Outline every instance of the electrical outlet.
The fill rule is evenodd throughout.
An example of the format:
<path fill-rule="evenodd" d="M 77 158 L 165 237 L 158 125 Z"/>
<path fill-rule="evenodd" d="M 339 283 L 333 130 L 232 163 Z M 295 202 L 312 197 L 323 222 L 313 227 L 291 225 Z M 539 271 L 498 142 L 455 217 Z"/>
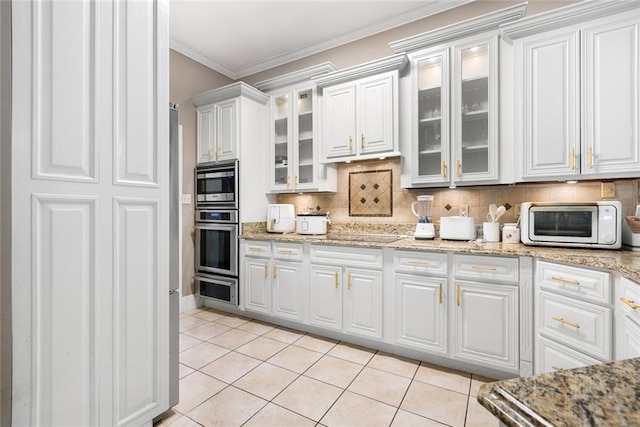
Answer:
<path fill-rule="evenodd" d="M 182 204 L 189 205 L 193 202 L 192 201 L 191 194 L 182 194 Z"/>
<path fill-rule="evenodd" d="M 460 205 L 459 210 L 459 214 L 462 216 L 468 216 L 469 214 L 469 206 L 467 205 Z"/>
<path fill-rule="evenodd" d="M 602 182 L 601 185 L 601 198 L 605 199 L 606 198 L 615 198 L 615 183 L 613 182 Z"/>

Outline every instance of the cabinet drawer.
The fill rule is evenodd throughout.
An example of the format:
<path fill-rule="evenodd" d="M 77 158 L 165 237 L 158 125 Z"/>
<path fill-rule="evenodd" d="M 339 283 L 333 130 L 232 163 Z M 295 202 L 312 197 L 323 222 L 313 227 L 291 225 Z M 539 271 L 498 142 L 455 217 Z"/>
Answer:
<path fill-rule="evenodd" d="M 539 316 L 538 323 L 540 334 L 554 339 L 559 342 L 573 347 L 591 356 L 608 361 L 612 359 L 612 309 L 541 291 L 539 295 Z"/>
<path fill-rule="evenodd" d="M 396 272 L 401 272 L 415 274 L 426 274 L 447 275 L 447 253 L 435 253 L 412 251 L 397 251 L 395 251 L 394 262 Z"/>
<path fill-rule="evenodd" d="M 576 351 L 544 338 L 539 338 L 538 343 L 538 356 L 535 373 L 536 375 L 547 372 L 551 372 L 563 369 L 571 369 L 601 363 L 599 360 L 595 359 Z"/>
<path fill-rule="evenodd" d="M 325 245 L 311 245 L 310 250 L 310 259 L 312 263 L 316 263 L 330 265 L 342 266 L 346 265 L 350 267 L 366 267 L 378 269 L 382 269 L 382 249 L 377 249 L 354 247 L 348 247 Z"/>
<path fill-rule="evenodd" d="M 536 279 L 541 289 L 549 290 L 599 303 L 611 304 L 611 273 L 564 265 L 540 261 L 538 261 L 536 271 Z"/>
<path fill-rule="evenodd" d="M 453 273 L 456 278 L 467 278 L 475 281 L 482 280 L 516 282 L 519 280 L 519 258 L 486 256 L 464 255 L 453 255 Z"/>
<path fill-rule="evenodd" d="M 616 303 L 616 310 L 622 310 L 622 313 L 640 324 L 640 285 L 625 278 L 621 278 L 620 287 L 621 285 L 620 299 Z"/>
<path fill-rule="evenodd" d="M 262 258 L 271 258 L 271 242 L 265 241 L 246 241 L 245 248 L 245 256 L 257 257 Z"/>
<path fill-rule="evenodd" d="M 302 261 L 302 245 L 294 243 L 273 242 L 273 258 L 276 259 L 298 261 Z"/>

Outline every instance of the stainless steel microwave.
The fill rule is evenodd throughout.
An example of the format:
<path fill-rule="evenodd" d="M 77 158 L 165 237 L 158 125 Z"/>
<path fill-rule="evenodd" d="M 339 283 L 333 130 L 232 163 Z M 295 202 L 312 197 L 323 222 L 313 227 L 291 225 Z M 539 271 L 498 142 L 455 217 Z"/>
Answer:
<path fill-rule="evenodd" d="M 521 242 L 530 245 L 608 249 L 620 249 L 621 242 L 622 207 L 620 201 L 599 201 L 583 203 L 540 203 L 526 202 L 521 204 Z"/>
<path fill-rule="evenodd" d="M 237 195 L 238 185 L 238 161 L 226 163 L 214 163 L 197 165 L 195 173 L 196 207 L 201 208 L 211 208 L 238 209 L 238 199 Z"/>

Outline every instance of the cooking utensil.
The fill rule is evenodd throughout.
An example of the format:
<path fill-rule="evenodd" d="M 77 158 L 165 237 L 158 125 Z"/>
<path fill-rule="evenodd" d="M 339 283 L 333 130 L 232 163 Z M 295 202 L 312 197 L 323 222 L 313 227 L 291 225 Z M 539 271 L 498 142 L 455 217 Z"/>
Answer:
<path fill-rule="evenodd" d="M 498 222 L 499 218 L 506 212 L 506 208 L 503 206 L 499 206 L 501 207 L 498 207 L 495 214 L 495 218 L 493 222 Z"/>
<path fill-rule="evenodd" d="M 497 207 L 495 204 L 490 204 L 489 207 L 489 215 L 491 219 L 491 222 L 495 222 L 496 221 L 496 217 Z"/>

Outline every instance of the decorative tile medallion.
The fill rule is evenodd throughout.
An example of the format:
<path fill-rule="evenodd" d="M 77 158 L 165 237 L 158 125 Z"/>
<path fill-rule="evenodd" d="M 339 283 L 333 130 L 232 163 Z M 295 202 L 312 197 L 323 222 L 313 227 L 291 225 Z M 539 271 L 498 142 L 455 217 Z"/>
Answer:
<path fill-rule="evenodd" d="M 392 206 L 392 169 L 384 170 L 356 172 L 349 172 L 349 216 L 368 216 L 375 217 L 392 216 L 393 211 Z"/>

